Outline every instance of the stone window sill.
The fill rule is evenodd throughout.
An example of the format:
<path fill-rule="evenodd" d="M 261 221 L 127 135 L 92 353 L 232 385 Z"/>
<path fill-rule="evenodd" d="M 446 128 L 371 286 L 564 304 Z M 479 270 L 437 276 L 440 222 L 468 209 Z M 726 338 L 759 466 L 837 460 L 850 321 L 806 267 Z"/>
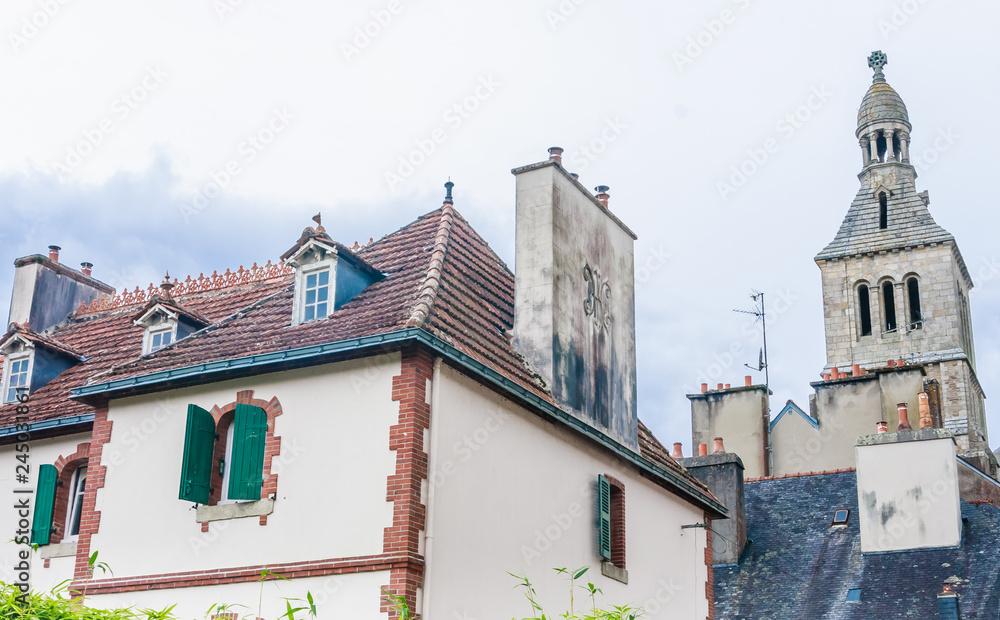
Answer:
<path fill-rule="evenodd" d="M 199 506 L 196 510 L 196 521 L 202 523 L 224 520 L 229 520 L 247 517 L 264 516 L 269 515 L 273 512 L 274 500 L 269 498 L 255 501 L 208 506 Z"/>
<path fill-rule="evenodd" d="M 52 544 L 40 547 L 39 552 L 40 558 L 44 560 L 54 558 L 76 556 L 77 544 L 74 540 L 74 542 L 69 542 L 57 544 Z"/>
<path fill-rule="evenodd" d="M 624 584 L 628 584 L 628 573 L 626 569 L 618 567 L 607 561 L 602 561 L 601 568 L 602 575 L 620 582 Z"/>

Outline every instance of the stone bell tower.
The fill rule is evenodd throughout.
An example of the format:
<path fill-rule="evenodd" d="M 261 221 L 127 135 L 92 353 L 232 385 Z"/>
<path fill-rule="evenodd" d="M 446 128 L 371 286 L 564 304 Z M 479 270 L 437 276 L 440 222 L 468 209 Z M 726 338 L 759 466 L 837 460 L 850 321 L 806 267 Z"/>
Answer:
<path fill-rule="evenodd" d="M 828 370 L 858 364 L 868 370 L 887 366 L 887 360 L 902 360 L 905 365 L 922 367 L 929 381 L 936 380 L 940 393 L 941 416 L 946 427 L 955 432 L 960 451 L 970 458 L 985 457 L 988 450 L 983 392 L 976 376 L 974 347 L 968 296 L 973 283 L 954 237 L 934 221 L 928 209 L 930 202 L 927 190 L 919 193 L 914 185 L 917 174 L 909 159 L 911 125 L 902 99 L 886 81 L 882 69 L 888 62 L 885 54 L 877 50 L 867 60 L 874 73 L 873 82 L 861 102 L 856 133 L 863 159 L 859 190 L 835 238 L 815 258 L 822 274 Z"/>

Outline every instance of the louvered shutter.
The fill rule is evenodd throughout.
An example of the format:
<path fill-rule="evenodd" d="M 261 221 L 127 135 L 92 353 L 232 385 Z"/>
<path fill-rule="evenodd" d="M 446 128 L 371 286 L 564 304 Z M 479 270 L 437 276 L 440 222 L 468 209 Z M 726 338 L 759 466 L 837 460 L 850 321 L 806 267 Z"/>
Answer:
<path fill-rule="evenodd" d="M 215 420 L 208 411 L 195 405 L 188 405 L 188 414 L 183 456 L 179 499 L 205 505 L 209 503 L 215 436 Z"/>
<path fill-rule="evenodd" d="M 610 483 L 603 475 L 599 475 L 598 480 L 598 526 L 599 556 L 607 560 L 611 560 L 611 496 Z"/>
<path fill-rule="evenodd" d="M 261 496 L 263 465 L 267 427 L 267 416 L 265 411 L 258 407 L 240 404 L 236 408 L 235 414 L 231 466 L 229 481 L 229 499 L 252 500 L 259 500 Z"/>
<path fill-rule="evenodd" d="M 34 511 L 30 540 L 31 544 L 45 545 L 49 544 L 50 540 L 57 482 L 57 471 L 55 465 L 45 464 L 39 468 Z"/>

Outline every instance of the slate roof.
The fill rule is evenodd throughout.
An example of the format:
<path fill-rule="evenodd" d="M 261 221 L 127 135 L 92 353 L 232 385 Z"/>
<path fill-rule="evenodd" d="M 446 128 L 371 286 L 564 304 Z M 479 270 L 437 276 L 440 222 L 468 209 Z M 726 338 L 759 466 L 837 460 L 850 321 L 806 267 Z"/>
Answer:
<path fill-rule="evenodd" d="M 952 580 L 959 595 L 963 620 L 996 620 L 1000 606 L 1000 509 L 989 504 L 971 505 L 962 501 L 963 543 L 960 549 L 918 551 L 862 555 L 857 514 L 857 490 L 854 472 L 758 480 L 745 485 L 748 544 L 738 566 L 714 568 L 716 617 L 731 620 L 871 620 L 912 619 L 927 620 L 939 618 L 937 596 L 946 580 Z M 848 527 L 830 528 L 835 509 L 851 509 Z M 847 602 L 848 589 L 860 589 L 860 601 Z"/>
<path fill-rule="evenodd" d="M 816 260 L 822 260 L 934 243 L 955 242 L 955 237 L 935 222 L 926 205 L 912 183 L 907 182 L 892 189 L 894 193 L 890 200 L 888 229 L 879 229 L 879 200 L 875 189 L 863 186 L 854 199 L 834 239 L 816 256 Z"/>
<path fill-rule="evenodd" d="M 31 395 L 31 421 L 35 422 L 92 413 L 91 406 L 69 399 L 71 388 L 201 364 L 420 327 L 553 404 L 553 400 L 513 348 L 508 337 L 514 321 L 514 274 L 449 202 L 393 233 L 362 248 L 349 248 L 333 241 L 339 251 L 385 275 L 324 320 L 291 326 L 294 277 L 287 269 L 274 277 L 250 281 L 246 278 L 234 278 L 235 284 L 197 293 L 171 295 L 171 305 L 211 321 L 211 325 L 152 354 L 141 356 L 142 328 L 132 324 L 138 310 L 148 308 L 160 291 L 150 287 L 148 300 L 137 292 L 124 295 L 126 301 L 135 296 L 136 303 L 119 305 L 103 299 L 80 309 L 71 319 L 51 332 L 64 343 L 86 353 L 86 359 Z M 651 462 L 682 477 L 714 501 L 706 487 L 679 465 L 646 426 L 639 422 L 640 454 Z M 0 406 L 0 428 L 13 424 L 14 405 Z M 313 237 L 331 243 L 324 234 L 308 228 L 292 250 Z"/>

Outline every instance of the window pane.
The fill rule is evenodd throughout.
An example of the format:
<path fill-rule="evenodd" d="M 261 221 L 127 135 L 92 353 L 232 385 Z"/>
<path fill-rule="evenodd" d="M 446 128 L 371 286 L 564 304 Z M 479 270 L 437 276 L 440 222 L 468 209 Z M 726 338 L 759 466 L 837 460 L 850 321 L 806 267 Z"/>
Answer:
<path fill-rule="evenodd" d="M 306 291 L 306 304 L 309 305 L 316 303 L 316 289 L 310 289 Z"/>
<path fill-rule="evenodd" d="M 327 303 L 319 303 L 316 307 L 316 315 L 319 319 L 327 316 Z"/>
<path fill-rule="evenodd" d="M 172 334 L 171 332 L 167 332 L 163 334 L 162 343 L 164 346 L 171 343 L 172 338 Z"/>
<path fill-rule="evenodd" d="M 313 320 L 315 317 L 315 306 L 307 306 L 305 309 L 305 321 Z"/>
<path fill-rule="evenodd" d="M 324 270 L 318 274 L 319 280 L 319 285 L 324 286 L 328 285 L 329 281 L 329 270 Z"/>
<path fill-rule="evenodd" d="M 306 276 L 306 288 L 314 288 L 316 285 L 317 278 L 316 274 L 311 274 Z"/>
<path fill-rule="evenodd" d="M 329 289 L 328 287 L 318 288 L 317 293 L 318 297 L 318 301 L 323 302 L 327 301 Z"/>

